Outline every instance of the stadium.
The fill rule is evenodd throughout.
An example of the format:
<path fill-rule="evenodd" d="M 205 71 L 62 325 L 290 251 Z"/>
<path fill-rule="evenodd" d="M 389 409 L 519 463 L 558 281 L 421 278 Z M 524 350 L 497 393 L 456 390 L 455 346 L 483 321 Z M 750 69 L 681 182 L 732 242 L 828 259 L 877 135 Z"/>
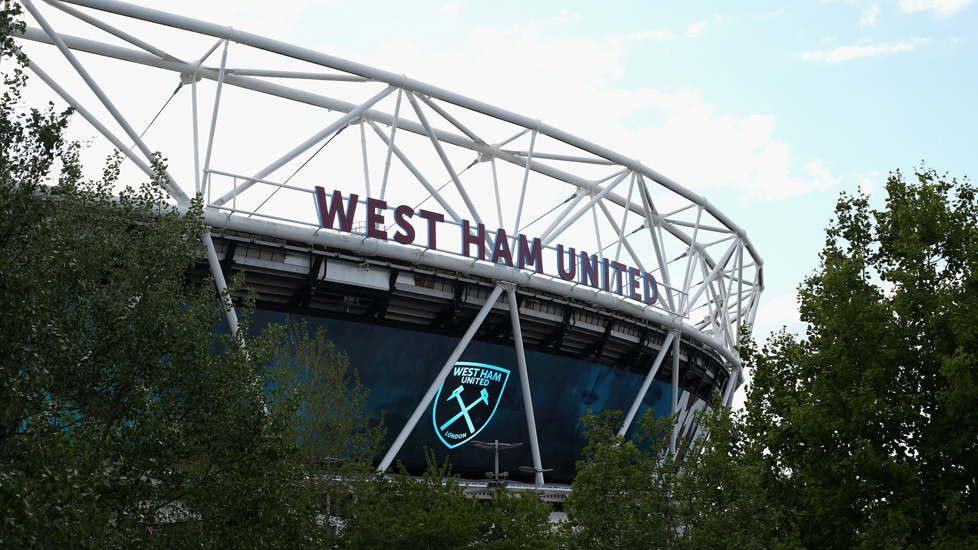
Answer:
<path fill-rule="evenodd" d="M 620 434 L 631 437 L 642 414 L 679 415 L 672 441 L 699 436 L 694 414 L 718 391 L 727 406 L 744 379 L 736 348 L 741 329 L 753 321 L 764 285 L 762 261 L 743 230 L 703 197 L 640 162 L 536 120 L 407 77 L 237 29 L 110 0 L 25 1 L 27 28 L 19 40 L 46 98 L 72 106 L 91 131 L 93 156 L 116 149 L 124 155 L 123 181 L 139 182 L 154 174 L 154 151 L 167 158 L 166 186 L 175 208 L 186 209 L 195 195 L 204 200 L 207 260 L 190 269 L 197 281 L 212 275 L 221 289 L 236 274 L 258 295 L 253 328 L 299 315 L 313 328 L 323 326 L 371 392 L 367 408 L 376 419 L 382 415 L 389 434 L 377 467 L 385 469 L 401 461 L 411 472 L 425 468 L 425 447 L 448 458 L 473 492 L 490 485 L 488 470 L 509 472 L 510 488 L 536 487 L 557 501 L 566 494 L 584 445 L 580 419 L 587 411 L 624 410 Z M 231 331 L 238 325 L 233 308 L 227 321 Z"/>

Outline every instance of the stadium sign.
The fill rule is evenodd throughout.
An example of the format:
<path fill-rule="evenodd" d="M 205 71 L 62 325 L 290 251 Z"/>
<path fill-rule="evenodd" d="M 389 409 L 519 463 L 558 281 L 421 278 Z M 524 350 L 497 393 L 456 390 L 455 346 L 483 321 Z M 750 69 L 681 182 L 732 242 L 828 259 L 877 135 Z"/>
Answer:
<path fill-rule="evenodd" d="M 434 402 L 432 417 L 435 430 L 440 440 L 449 448 L 455 448 L 471 440 L 487 425 L 494 415 L 508 380 L 510 371 L 501 367 L 478 363 L 457 362 L 439 389 Z"/>
<path fill-rule="evenodd" d="M 495 230 L 495 239 L 487 239 L 486 227 L 482 223 L 476 224 L 474 233 L 471 221 L 463 219 L 461 223 L 461 244 L 462 256 L 475 258 L 520 269 L 531 269 L 541 274 L 555 274 L 565 281 L 576 281 L 583 285 L 614 293 L 652 306 L 658 298 L 657 283 L 653 275 L 640 269 L 628 266 L 605 257 L 565 247 L 561 244 L 556 245 L 556 270 L 547 270 L 544 265 L 544 246 L 540 238 L 530 239 L 519 233 L 510 245 L 510 238 L 502 227 Z M 387 211 L 393 211 L 393 224 L 398 227 L 392 239 L 403 245 L 414 245 L 418 236 L 415 218 L 419 218 L 427 233 L 427 250 L 438 250 L 437 226 L 446 220 L 444 214 L 423 210 L 417 210 L 407 205 L 389 207 L 386 201 L 367 197 L 366 202 L 366 236 L 372 238 L 389 240 Z M 329 196 L 323 187 L 317 186 L 315 190 L 315 202 L 321 228 L 337 229 L 352 233 L 360 199 L 357 194 L 350 194 L 345 206 L 342 192 L 336 189 Z"/>

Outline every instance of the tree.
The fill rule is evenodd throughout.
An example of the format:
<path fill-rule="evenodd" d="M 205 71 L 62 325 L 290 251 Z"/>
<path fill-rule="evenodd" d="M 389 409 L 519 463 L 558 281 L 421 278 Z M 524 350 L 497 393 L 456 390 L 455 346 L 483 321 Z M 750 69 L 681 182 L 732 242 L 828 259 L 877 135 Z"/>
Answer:
<path fill-rule="evenodd" d="M 972 547 L 978 543 L 978 434 L 978 372 L 975 361 L 978 348 L 978 216 L 974 187 L 922 167 L 909 182 L 898 170 L 887 180 L 885 209 L 872 209 L 867 196 L 841 196 L 833 225 L 829 226 L 820 266 L 800 287 L 801 319 L 809 324 L 805 340 L 783 333 L 773 336 L 761 350 L 751 343 L 742 352 L 755 374 L 747 405 L 746 433 L 763 447 L 764 486 L 792 512 L 782 518 L 784 529 L 796 532 L 805 547 Z"/>
<path fill-rule="evenodd" d="M 668 450 L 673 419 L 648 415 L 641 420 L 639 434 L 633 442 L 617 435 L 621 417 L 620 411 L 608 411 L 601 415 L 589 413 L 583 419 L 585 436 L 588 442 L 577 465 L 577 472 L 570 495 L 565 503 L 568 519 L 566 523 L 569 548 L 671 548 L 674 542 L 679 521 L 673 493 L 680 463 L 670 458 Z"/>
<path fill-rule="evenodd" d="M 584 419 L 587 444 L 566 506 L 568 513 L 566 528 L 569 548 L 645 548 L 666 549 L 765 548 L 796 548 L 794 534 L 779 529 L 783 509 L 760 484 L 764 473 L 761 467 L 760 450 L 745 433 L 741 417 L 720 404 L 697 414 L 696 422 L 703 428 L 703 435 L 694 441 L 680 441 L 674 456 L 669 452 L 668 445 L 675 418 L 656 418 L 653 413 L 642 419 L 638 436 L 632 442 L 617 435 L 621 413 L 611 410 L 599 416 L 589 414 Z"/>
<path fill-rule="evenodd" d="M 345 519 L 341 535 L 336 542 L 338 547 L 359 549 L 418 548 L 446 549 L 467 548 L 490 550 L 545 549 L 561 547 L 562 535 L 550 522 L 551 506 L 538 500 L 532 491 L 512 495 L 502 488 L 496 490 L 492 499 L 482 500 L 468 496 L 452 471 L 447 459 L 439 463 L 433 451 L 426 451 L 428 463 L 426 471 L 418 478 L 411 475 L 399 464 L 399 473 L 386 475 L 378 473 L 359 486 L 350 505 L 352 512 Z"/>
<path fill-rule="evenodd" d="M 378 473 L 357 497 L 356 510 L 342 532 L 346 547 L 366 550 L 396 548 L 434 548 L 438 549 L 465 548 L 478 539 L 481 524 L 477 501 L 466 496 L 456 477 L 452 475 L 447 459 L 439 464 L 432 451 L 428 455 L 428 468 L 419 479 L 414 478 L 399 464 L 400 472 L 388 478 Z"/>
<path fill-rule="evenodd" d="M 289 320 L 284 328 L 283 346 L 276 352 L 273 361 L 273 377 L 278 390 L 279 401 L 271 406 L 283 409 L 294 420 L 291 429 L 295 434 L 299 451 L 296 458 L 304 474 L 306 488 L 317 515 L 331 519 L 321 523 L 320 537 L 311 537 L 307 544 L 336 544 L 343 538 L 339 526 L 351 521 L 360 494 L 367 490 L 366 484 L 373 480 L 373 458 L 381 450 L 385 431 L 382 421 L 372 427 L 370 415 L 365 412 L 369 391 L 360 384 L 355 370 L 351 370 L 347 356 L 338 352 L 333 343 L 326 338 L 326 330 L 320 326 L 312 335 L 306 321 Z"/>
<path fill-rule="evenodd" d="M 296 466 L 297 439 L 289 432 L 293 413 L 286 406 L 270 411 L 265 402 L 276 398 L 263 368 L 277 342 L 274 331 L 252 338 L 213 331 L 225 314 L 225 302 L 210 285 L 192 285 L 185 276 L 187 268 L 201 257 L 201 203 L 196 200 L 182 217 L 170 206 L 162 185 L 162 159 L 157 159 L 158 175 L 139 187 L 117 191 L 120 159 L 111 159 L 99 181 L 85 181 L 78 163 L 78 146 L 63 139 L 71 111 L 27 109 L 20 103 L 24 60 L 9 37 L 20 28 L 17 5 L 5 1 L 0 17 L 0 48 L 6 72 L 0 110 L 0 547 L 70 547 L 207 546 L 262 547 L 295 545 L 317 516 L 303 505 L 304 470 Z"/>
<path fill-rule="evenodd" d="M 681 528 L 676 543 L 678 548 L 699 550 L 731 548 L 744 549 L 797 548 L 797 541 L 792 533 L 780 529 L 785 510 L 769 493 L 763 484 L 763 450 L 745 433 L 742 415 L 723 406 L 717 406 L 697 414 L 696 422 L 703 428 L 703 436 L 686 446 L 673 496 Z M 714 398 L 714 403 L 719 403 L 720 397 L 718 393 Z"/>
<path fill-rule="evenodd" d="M 551 506 L 540 501 L 534 491 L 526 491 L 516 494 L 511 493 L 499 487 L 491 500 L 483 503 L 479 512 L 482 521 L 481 536 L 472 547 L 478 550 L 549 550 L 563 547 L 562 534 L 550 520 Z"/>

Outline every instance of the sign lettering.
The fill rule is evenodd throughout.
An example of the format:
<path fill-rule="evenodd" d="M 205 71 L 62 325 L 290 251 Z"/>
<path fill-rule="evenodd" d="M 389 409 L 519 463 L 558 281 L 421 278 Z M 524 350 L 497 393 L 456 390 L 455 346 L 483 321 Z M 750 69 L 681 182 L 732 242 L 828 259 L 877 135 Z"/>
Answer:
<path fill-rule="evenodd" d="M 658 296 L 657 282 L 652 274 L 636 268 L 571 247 L 566 249 L 563 244 L 556 244 L 556 257 L 549 256 L 556 265 L 556 270 L 548 270 L 545 264 L 544 246 L 540 238 L 529 238 L 522 233 L 510 238 L 502 228 L 497 229 L 487 248 L 487 237 L 491 237 L 484 224 L 473 224 L 464 218 L 461 222 L 461 255 L 521 269 L 531 269 L 540 274 L 556 273 L 561 279 L 609 292 L 651 305 L 656 303 Z M 437 232 L 439 224 L 445 221 L 444 215 L 424 210 L 415 211 L 408 205 L 390 206 L 383 200 L 366 198 L 366 208 L 359 211 L 366 220 L 366 233 L 368 237 L 386 241 L 391 238 L 403 245 L 415 244 L 419 232 L 416 224 L 424 227 L 427 234 L 427 249 L 438 250 Z M 335 190 L 329 196 L 323 187 L 317 186 L 315 190 L 315 200 L 321 228 L 337 229 L 351 233 L 358 212 L 359 195 L 350 194 L 345 204 L 341 191 Z M 392 236 L 385 228 L 390 219 L 395 230 Z"/>

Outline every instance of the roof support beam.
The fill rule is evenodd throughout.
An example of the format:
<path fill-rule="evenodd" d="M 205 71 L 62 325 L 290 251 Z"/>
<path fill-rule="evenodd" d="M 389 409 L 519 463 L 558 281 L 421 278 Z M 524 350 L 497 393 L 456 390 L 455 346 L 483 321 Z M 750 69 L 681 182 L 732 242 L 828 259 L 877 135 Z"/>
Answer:
<path fill-rule="evenodd" d="M 378 469 L 383 472 L 388 469 L 408 437 L 433 399 L 439 388 L 444 382 L 452 368 L 470 343 L 476 332 L 482 324 L 503 291 L 503 287 L 497 285 L 492 292 L 469 327 L 454 351 L 447 360 L 407 422 L 379 464 Z"/>

